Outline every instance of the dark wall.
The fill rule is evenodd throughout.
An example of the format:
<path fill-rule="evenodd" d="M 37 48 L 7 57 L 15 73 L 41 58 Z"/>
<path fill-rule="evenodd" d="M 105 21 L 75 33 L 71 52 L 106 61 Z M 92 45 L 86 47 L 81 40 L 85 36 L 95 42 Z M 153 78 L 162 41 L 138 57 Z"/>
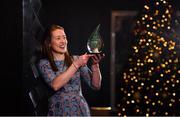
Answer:
<path fill-rule="evenodd" d="M 21 9 L 22 9 L 21 5 L 21 1 L 15 0 L 13 1 L 2 1 L 0 10 L 1 18 L 0 27 L 1 25 L 0 37 L 1 41 L 0 50 L 1 54 L 0 55 L 0 64 L 1 68 L 0 73 L 0 101 L 0 115 L 14 115 L 18 113 L 20 113 L 20 107 L 22 88 L 21 73 L 21 69 L 22 61 L 21 63 L 22 58 L 21 54 L 22 46 L 21 40 L 22 38 L 21 33 L 22 35 L 21 20 L 22 16 L 21 13 Z"/>

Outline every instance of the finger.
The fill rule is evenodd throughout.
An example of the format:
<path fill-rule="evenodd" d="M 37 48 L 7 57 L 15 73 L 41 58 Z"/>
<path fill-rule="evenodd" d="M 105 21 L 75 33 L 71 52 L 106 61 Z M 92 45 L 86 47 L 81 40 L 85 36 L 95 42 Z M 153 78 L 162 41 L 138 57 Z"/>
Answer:
<path fill-rule="evenodd" d="M 101 54 L 98 54 L 97 58 L 98 56 L 98 60 L 99 59 L 103 58 L 101 56 Z"/>
<path fill-rule="evenodd" d="M 99 62 L 97 61 L 96 61 L 93 57 L 92 60 L 93 64 L 95 64 Z"/>
<path fill-rule="evenodd" d="M 87 57 L 94 57 L 94 55 L 92 54 L 87 54 Z"/>
<path fill-rule="evenodd" d="M 95 57 L 91 57 L 94 58 L 96 60 L 100 59 L 96 56 L 98 55 L 93 56 Z"/>

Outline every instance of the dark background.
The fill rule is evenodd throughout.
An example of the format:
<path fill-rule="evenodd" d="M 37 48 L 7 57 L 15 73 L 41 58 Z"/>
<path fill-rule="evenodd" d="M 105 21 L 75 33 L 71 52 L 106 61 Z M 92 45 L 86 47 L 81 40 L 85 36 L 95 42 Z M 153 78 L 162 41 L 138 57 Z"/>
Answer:
<path fill-rule="evenodd" d="M 35 33 L 39 31 L 32 32 L 36 29 L 40 29 L 38 35 L 42 33 L 43 28 L 51 24 L 58 24 L 64 27 L 67 34 L 69 38 L 69 49 L 71 53 L 76 54 L 81 54 L 85 52 L 86 44 L 86 40 L 89 36 L 89 35 L 100 22 L 101 26 L 101 32 L 105 45 L 104 53 L 106 54 L 106 58 L 102 61 L 101 66 L 102 71 L 103 81 L 102 89 L 98 92 L 89 91 L 86 87 L 84 92 L 87 99 L 91 106 L 110 106 L 110 88 L 109 84 L 110 80 L 110 38 L 110 34 L 111 10 L 135 10 L 140 11 L 144 4 L 144 0 L 108 0 L 110 1 L 98 0 L 73 1 L 68 0 L 64 1 L 56 0 L 41 0 L 42 6 L 38 13 L 38 16 L 41 26 L 36 21 L 31 10 L 27 7 L 28 12 L 26 19 L 30 19 L 26 25 L 26 31 L 32 31 L 30 35 L 24 32 L 23 27 L 23 1 L 19 0 L 8 1 L 8 0 L 1 3 L 1 67 L 1 83 L 0 87 L 1 91 L 0 111 L 0 115 L 32 115 L 32 105 L 27 95 L 28 91 L 30 91 L 34 84 L 34 79 L 30 68 L 29 67 L 29 62 L 34 53 L 35 48 L 39 45 L 39 41 L 40 37 Z M 176 11 L 180 9 L 180 0 L 175 0 L 173 1 Z M 25 0 L 27 3 L 32 2 L 38 2 L 33 0 Z M 26 35 L 24 40 L 23 35 Z"/>

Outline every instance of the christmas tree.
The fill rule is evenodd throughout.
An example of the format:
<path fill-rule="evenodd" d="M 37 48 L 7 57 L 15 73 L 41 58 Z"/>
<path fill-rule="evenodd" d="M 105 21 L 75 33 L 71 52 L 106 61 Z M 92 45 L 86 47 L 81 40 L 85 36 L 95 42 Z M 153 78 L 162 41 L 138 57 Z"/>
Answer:
<path fill-rule="evenodd" d="M 175 14 L 173 7 L 168 1 L 164 0 L 147 0 L 142 11 L 137 20 L 136 25 L 134 32 L 135 38 L 132 47 L 132 53 L 129 59 L 128 66 L 125 70 L 121 79 L 121 83 L 120 94 L 121 95 L 120 102 L 120 106 L 119 115 L 141 115 L 146 116 L 173 115 L 178 115 L 180 100 L 180 69 L 179 67 L 180 63 L 180 59 L 177 53 L 177 44 L 176 39 L 179 38 L 174 29 L 174 28 L 178 26 L 178 22 L 176 18 L 174 18 Z"/>

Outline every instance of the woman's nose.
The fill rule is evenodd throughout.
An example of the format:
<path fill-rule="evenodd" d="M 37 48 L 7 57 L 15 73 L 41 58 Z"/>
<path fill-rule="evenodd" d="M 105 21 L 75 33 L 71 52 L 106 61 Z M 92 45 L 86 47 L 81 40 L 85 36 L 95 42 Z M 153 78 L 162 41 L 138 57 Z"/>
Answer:
<path fill-rule="evenodd" d="M 62 43 L 66 43 L 66 40 L 65 39 L 61 39 L 60 42 Z"/>

